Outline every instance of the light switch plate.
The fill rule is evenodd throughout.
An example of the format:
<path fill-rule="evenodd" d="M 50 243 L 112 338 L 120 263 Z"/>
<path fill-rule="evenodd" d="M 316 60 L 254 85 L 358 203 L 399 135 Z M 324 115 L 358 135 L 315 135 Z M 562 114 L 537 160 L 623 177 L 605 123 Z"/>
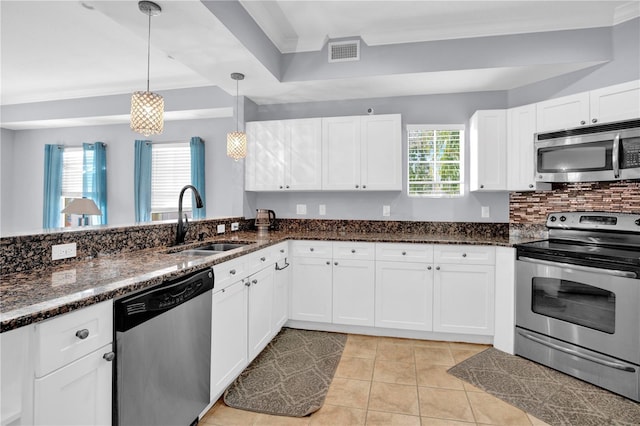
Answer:
<path fill-rule="evenodd" d="M 217 226 L 217 233 L 220 234 L 225 233 L 225 226 L 224 224 L 220 224 L 218 225 Z"/>
<path fill-rule="evenodd" d="M 388 205 L 383 205 L 383 211 L 382 215 L 386 217 L 389 217 L 390 215 L 390 206 Z"/>
<path fill-rule="evenodd" d="M 76 257 L 77 246 L 75 242 L 74 243 L 62 244 L 52 246 L 52 260 L 58 260 L 68 258 Z"/>
<path fill-rule="evenodd" d="M 490 207 L 488 206 L 482 206 L 481 209 L 481 217 L 484 218 L 489 218 L 490 216 Z"/>
<path fill-rule="evenodd" d="M 305 204 L 297 204 L 296 207 L 296 213 L 300 215 L 306 215 L 307 213 L 307 205 Z"/>

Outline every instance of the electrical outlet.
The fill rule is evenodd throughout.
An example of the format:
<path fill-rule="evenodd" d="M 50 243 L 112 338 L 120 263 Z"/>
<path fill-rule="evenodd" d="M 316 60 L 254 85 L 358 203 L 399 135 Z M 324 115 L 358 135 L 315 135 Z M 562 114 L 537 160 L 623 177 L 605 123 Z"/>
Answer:
<path fill-rule="evenodd" d="M 305 204 L 297 204 L 296 207 L 296 213 L 300 215 L 306 215 L 307 213 L 307 205 Z"/>
<path fill-rule="evenodd" d="M 217 225 L 217 233 L 219 234 L 221 234 L 225 233 L 225 226 L 224 224 L 221 224 Z"/>
<path fill-rule="evenodd" d="M 488 206 L 481 206 L 481 217 L 484 218 L 489 218 L 490 216 L 490 207 Z"/>
<path fill-rule="evenodd" d="M 58 260 L 68 258 L 76 257 L 77 246 L 75 242 L 74 243 L 62 244 L 52 246 L 52 260 Z"/>
<path fill-rule="evenodd" d="M 238 231 L 239 229 L 239 223 L 237 222 L 233 222 L 231 225 L 231 231 Z"/>
<path fill-rule="evenodd" d="M 319 207 L 319 215 L 324 216 L 322 215 L 326 215 L 326 205 L 324 204 L 320 204 Z"/>
<path fill-rule="evenodd" d="M 383 205 L 383 211 L 382 215 L 386 217 L 389 217 L 390 215 L 390 206 L 388 205 Z"/>

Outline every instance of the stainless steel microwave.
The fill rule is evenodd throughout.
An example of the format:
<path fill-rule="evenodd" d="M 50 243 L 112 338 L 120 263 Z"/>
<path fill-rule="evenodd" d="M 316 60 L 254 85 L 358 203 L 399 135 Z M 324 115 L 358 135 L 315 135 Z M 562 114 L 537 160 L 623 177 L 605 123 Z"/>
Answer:
<path fill-rule="evenodd" d="M 584 182 L 640 179 L 640 119 L 627 121 L 582 127 L 574 129 L 542 133 L 537 133 L 534 140 L 536 176 L 536 182 Z"/>

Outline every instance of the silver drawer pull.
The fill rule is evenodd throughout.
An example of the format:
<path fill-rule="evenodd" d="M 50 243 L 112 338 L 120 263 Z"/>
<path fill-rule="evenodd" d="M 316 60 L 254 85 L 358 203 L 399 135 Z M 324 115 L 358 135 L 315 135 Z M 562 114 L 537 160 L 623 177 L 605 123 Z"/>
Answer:
<path fill-rule="evenodd" d="M 257 281 L 259 280 L 255 279 L 250 282 L 255 285 L 259 282 Z"/>
<path fill-rule="evenodd" d="M 357 250 L 353 249 L 352 248 L 351 253 L 356 253 L 356 251 Z"/>
<path fill-rule="evenodd" d="M 440 267 L 438 266 L 437 265 L 436 270 L 440 270 Z"/>
<path fill-rule="evenodd" d="M 233 269 L 228 272 L 232 275 L 235 275 L 236 274 L 236 270 L 234 269 Z"/>
<path fill-rule="evenodd" d="M 432 270 L 432 267 L 430 266 L 427 267 L 428 270 Z"/>
<path fill-rule="evenodd" d="M 312 247 L 309 249 L 312 253 L 314 250 L 314 248 Z"/>
<path fill-rule="evenodd" d="M 103 359 L 104 359 L 109 362 L 113 361 L 115 358 L 115 353 L 113 352 L 108 352 L 103 355 Z"/>
<path fill-rule="evenodd" d="M 77 337 L 82 340 L 86 339 L 89 335 L 89 330 L 87 329 L 81 329 L 83 330 L 79 330 L 75 333 L 76 337 Z"/>
<path fill-rule="evenodd" d="M 462 255 L 463 259 L 465 257 L 467 257 L 467 255 L 468 254 L 464 253 Z"/>
<path fill-rule="evenodd" d="M 266 259 L 266 257 L 261 257 L 260 259 L 263 263 Z"/>
<path fill-rule="evenodd" d="M 284 249 L 280 249 L 280 253 L 284 253 L 286 251 Z"/>

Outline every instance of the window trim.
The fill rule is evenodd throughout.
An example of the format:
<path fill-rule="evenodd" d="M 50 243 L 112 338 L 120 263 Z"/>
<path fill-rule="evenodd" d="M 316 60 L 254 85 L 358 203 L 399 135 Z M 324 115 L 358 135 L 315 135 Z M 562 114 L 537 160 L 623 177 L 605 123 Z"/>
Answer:
<path fill-rule="evenodd" d="M 407 189 L 407 196 L 413 198 L 461 198 L 466 195 L 465 174 L 465 152 L 466 124 L 406 124 L 406 135 L 407 144 L 406 148 L 407 158 L 407 173 L 406 177 Z M 410 176 L 409 169 L 411 164 L 409 156 L 410 145 L 409 142 L 409 133 L 416 130 L 431 131 L 438 131 L 455 130 L 460 132 L 460 180 L 454 182 L 459 182 L 461 191 L 457 194 L 412 194 L 410 191 Z"/>

